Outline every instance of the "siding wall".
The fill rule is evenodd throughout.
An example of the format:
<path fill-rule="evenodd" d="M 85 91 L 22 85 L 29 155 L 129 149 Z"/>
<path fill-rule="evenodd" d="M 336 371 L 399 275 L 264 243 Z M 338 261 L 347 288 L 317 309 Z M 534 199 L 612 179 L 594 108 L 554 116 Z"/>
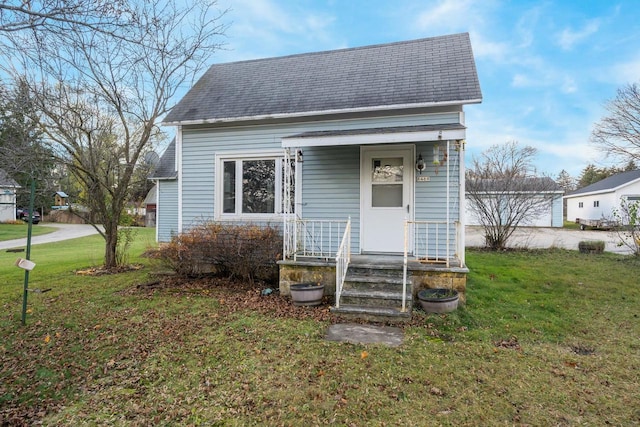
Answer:
<path fill-rule="evenodd" d="M 157 186 L 158 208 L 156 217 L 157 239 L 160 242 L 166 242 L 170 241 L 172 236 L 178 232 L 178 180 L 159 180 Z"/>
<path fill-rule="evenodd" d="M 281 138 L 309 131 L 355 129 L 436 124 L 458 123 L 459 115 L 456 110 L 447 113 L 427 114 L 378 118 L 356 118 L 340 120 L 237 127 L 206 127 L 202 126 L 184 127 L 182 131 L 182 222 L 184 231 L 205 220 L 213 220 L 215 212 L 215 155 L 244 152 L 248 154 L 261 150 L 281 150 Z M 346 220 L 349 215 L 352 219 L 352 251 L 359 252 L 360 206 L 360 146 L 335 146 L 331 147 L 309 147 L 303 149 L 302 183 L 297 183 L 298 188 L 303 188 L 300 206 L 296 206 L 298 215 L 306 219 L 327 219 Z M 431 176 L 431 182 L 416 182 L 416 219 L 427 220 L 445 220 L 446 165 L 441 166 L 439 174 L 435 175 L 432 165 L 433 142 L 418 143 L 416 153 L 422 152 L 428 167 L 422 174 Z M 451 218 L 457 218 L 459 209 L 458 202 L 458 161 L 451 161 L 458 154 L 452 149 L 449 161 L 451 169 Z M 159 220 L 159 236 L 170 236 L 168 229 L 173 225 Z M 161 201 L 159 209 L 166 210 L 168 201 Z M 447 144 L 440 143 L 442 153 Z"/>
<path fill-rule="evenodd" d="M 416 171 L 416 177 L 429 176 L 430 181 L 424 182 L 415 182 L 415 221 L 446 221 L 447 217 L 447 168 L 449 168 L 449 214 L 451 222 L 459 220 L 459 196 L 460 184 L 459 175 L 460 167 L 459 152 L 455 150 L 451 142 L 448 161 L 440 164 L 437 169 L 433 163 L 433 150 L 435 142 L 416 143 L 416 157 L 422 154 L 426 167 L 421 174 Z M 439 233 L 438 247 L 436 248 L 434 236 L 435 229 L 429 231 L 429 253 L 434 253 L 436 249 L 441 254 L 446 253 L 446 240 L 442 238 L 446 235 L 446 228 L 440 228 Z M 449 231 L 450 246 L 448 255 L 452 257 L 455 252 L 455 228 L 452 224 Z M 440 157 L 446 152 L 446 141 L 439 141 Z M 419 251 L 422 252 L 422 248 L 418 247 Z M 419 240 L 418 245 L 423 246 Z"/>

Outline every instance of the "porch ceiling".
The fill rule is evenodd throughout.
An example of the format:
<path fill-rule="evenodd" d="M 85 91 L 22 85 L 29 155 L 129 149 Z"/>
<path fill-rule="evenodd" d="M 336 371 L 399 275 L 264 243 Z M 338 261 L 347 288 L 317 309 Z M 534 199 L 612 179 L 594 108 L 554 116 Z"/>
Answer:
<path fill-rule="evenodd" d="M 461 124 L 443 124 L 439 125 L 428 125 L 395 127 L 342 130 L 315 131 L 302 133 L 282 138 L 282 148 L 351 145 L 364 145 L 394 143 L 407 143 L 429 141 L 466 139 L 466 127 Z"/>

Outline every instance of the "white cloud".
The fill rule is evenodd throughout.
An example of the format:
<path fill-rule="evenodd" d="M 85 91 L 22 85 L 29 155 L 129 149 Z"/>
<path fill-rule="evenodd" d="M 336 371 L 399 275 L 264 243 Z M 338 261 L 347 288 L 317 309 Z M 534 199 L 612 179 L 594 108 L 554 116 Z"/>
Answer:
<path fill-rule="evenodd" d="M 610 71 L 606 73 L 607 79 L 609 81 L 613 80 L 616 84 L 621 85 L 629 83 L 640 83 L 640 56 L 626 61 L 613 64 Z"/>
<path fill-rule="evenodd" d="M 436 6 L 426 10 L 419 14 L 416 21 L 418 26 L 422 29 L 443 28 L 450 28 L 457 25 L 461 22 L 461 17 L 465 17 L 473 16 L 470 9 L 474 6 L 474 1 L 470 0 L 441 0 Z"/>
<path fill-rule="evenodd" d="M 566 50 L 570 50 L 573 46 L 587 38 L 598 31 L 600 26 L 600 22 L 598 19 L 594 19 L 587 22 L 583 28 L 575 31 L 569 28 L 566 28 L 560 33 L 558 43 L 562 49 Z"/>

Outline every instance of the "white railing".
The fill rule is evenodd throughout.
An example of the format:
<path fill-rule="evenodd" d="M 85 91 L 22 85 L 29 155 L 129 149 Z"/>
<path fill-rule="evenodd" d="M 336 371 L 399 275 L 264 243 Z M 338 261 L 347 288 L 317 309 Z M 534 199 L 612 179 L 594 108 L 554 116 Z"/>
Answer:
<path fill-rule="evenodd" d="M 291 219 L 287 231 L 292 234 L 293 239 L 289 239 L 293 247 L 289 249 L 289 256 L 293 255 L 294 260 L 300 257 L 321 258 L 328 260 L 334 258 L 339 246 L 345 230 L 350 221 L 344 220 L 322 220 L 300 219 Z"/>
<path fill-rule="evenodd" d="M 347 222 L 340 246 L 336 254 L 336 284 L 335 307 L 339 308 L 341 294 L 350 261 L 351 253 L 350 247 L 351 237 L 351 218 L 349 218 Z"/>
<path fill-rule="evenodd" d="M 461 262 L 457 257 L 458 245 L 461 234 L 460 229 L 461 227 L 459 222 L 449 223 L 446 221 L 412 221 L 406 220 L 404 226 L 404 247 L 403 270 L 403 294 L 402 309 L 404 312 L 406 302 L 405 300 L 408 264 L 408 254 L 412 253 L 415 258 L 419 261 L 424 261 L 430 263 L 443 263 L 448 269 L 452 261 L 457 260 Z M 451 247 L 455 248 L 454 252 L 451 251 Z"/>
<path fill-rule="evenodd" d="M 411 251 L 416 259 L 432 263 L 443 263 L 449 268 L 452 261 L 457 259 L 459 232 L 459 222 L 449 223 L 445 221 L 405 221 L 410 229 L 405 246 L 411 245 Z"/>

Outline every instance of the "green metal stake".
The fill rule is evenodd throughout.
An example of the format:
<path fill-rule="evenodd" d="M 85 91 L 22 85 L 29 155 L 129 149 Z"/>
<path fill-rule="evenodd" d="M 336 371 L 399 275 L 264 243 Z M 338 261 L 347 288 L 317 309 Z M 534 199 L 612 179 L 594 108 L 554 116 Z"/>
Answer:
<path fill-rule="evenodd" d="M 32 220 L 34 211 L 35 197 L 35 181 L 32 177 L 31 183 L 30 204 L 29 206 L 28 223 L 27 244 L 26 249 L 26 259 L 30 260 L 31 247 L 32 227 Z M 22 312 L 21 322 L 23 326 L 26 325 L 26 317 L 27 305 L 28 291 L 29 275 L 30 271 L 26 268 L 25 271 Z"/>

